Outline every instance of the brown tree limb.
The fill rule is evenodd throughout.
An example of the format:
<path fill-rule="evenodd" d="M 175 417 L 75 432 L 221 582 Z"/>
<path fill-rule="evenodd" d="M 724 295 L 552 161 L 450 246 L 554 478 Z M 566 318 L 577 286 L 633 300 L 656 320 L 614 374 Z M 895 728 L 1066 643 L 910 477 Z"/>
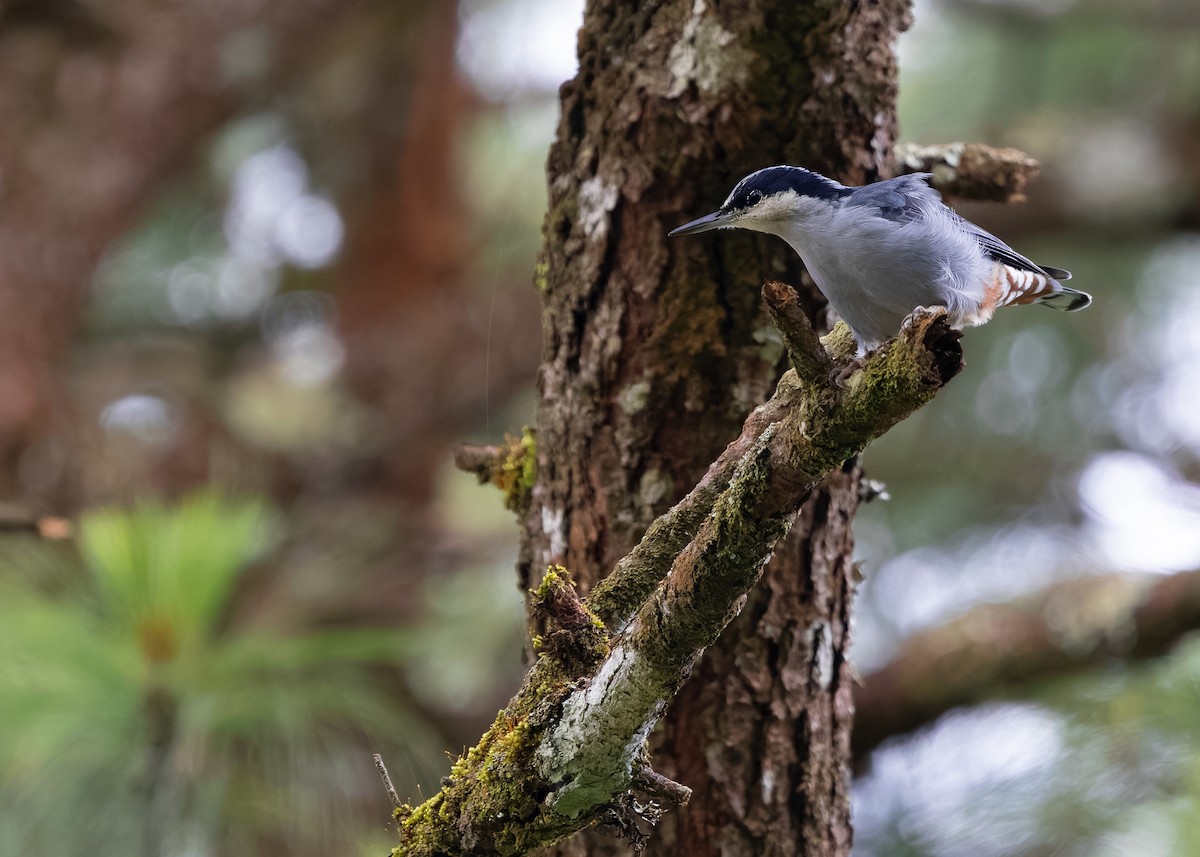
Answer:
<path fill-rule="evenodd" d="M 676 806 L 683 807 L 689 803 L 692 793 L 691 789 L 665 777 L 651 769 L 647 764 L 634 769 L 632 783 L 634 787 L 654 797 L 663 799 Z"/>
<path fill-rule="evenodd" d="M 563 568 L 549 570 L 535 594 L 535 608 L 555 629 L 534 644 L 541 652 L 522 687 L 479 744 L 455 765 L 447 787 L 415 810 L 402 809 L 404 835 L 395 855 L 517 855 L 557 840 L 594 822 L 634 785 L 635 774 L 644 764 L 646 739 L 704 651 L 736 614 L 802 505 L 825 476 L 876 437 L 929 401 L 963 365 L 957 334 L 946 326 L 944 310 L 918 310 L 907 319 L 898 336 L 866 358 L 842 384 L 816 374 L 802 384 L 793 370 L 784 375 L 768 410 L 778 417 L 763 428 L 761 408 L 747 420 L 732 473 L 711 504 L 692 495 L 681 502 L 689 516 L 708 506 L 695 535 L 676 553 L 666 573 L 619 628 L 609 628 L 596 615 L 591 601 L 579 601 Z M 629 592 L 644 593 L 645 577 L 625 577 L 600 600 L 606 605 L 630 605 Z M 785 334 L 785 339 L 821 351 L 797 358 L 803 366 L 819 365 L 831 358 L 815 336 Z M 765 290 L 770 301 L 785 306 L 796 298 L 785 285 L 771 283 Z M 652 541 L 665 530 L 652 527 L 642 542 Z M 677 543 L 675 531 L 666 529 L 668 542 Z"/>
<path fill-rule="evenodd" d="M 507 448 L 497 445 L 483 445 L 464 443 L 456 447 L 453 452 L 454 466 L 461 471 L 474 474 L 482 485 L 491 482 L 497 469 L 501 466 L 508 453 Z"/>
<path fill-rule="evenodd" d="M 994 147 L 983 144 L 958 142 L 946 144 L 929 145 L 899 144 L 894 151 L 897 173 L 929 172 L 933 174 L 932 185 L 946 195 L 957 199 L 1004 202 L 1017 202 L 1025 200 L 1025 188 L 1039 171 L 1039 163 L 1018 149 Z"/>
<path fill-rule="evenodd" d="M 589 605 L 607 626 L 617 628 L 624 625 L 665 576 L 676 556 L 693 537 L 721 493 L 726 489 L 738 463 L 768 427 L 781 419 L 791 401 L 782 381 L 775 395 L 749 415 L 738 438 L 731 442 L 709 468 L 699 483 L 678 503 L 652 523 L 643 538 L 594 589 L 589 598 Z"/>
<path fill-rule="evenodd" d="M 1200 569 L 1168 576 L 1116 574 L 1057 582 L 1036 595 L 1008 603 L 981 605 L 942 626 L 915 635 L 903 644 L 894 659 L 865 677 L 855 694 L 856 718 L 852 736 L 855 761 L 863 761 L 883 740 L 924 726 L 953 708 L 1012 691 L 1037 680 L 1065 672 L 1085 669 L 1112 659 L 1140 659 L 1164 654 L 1186 634 L 1200 628 Z"/>
<path fill-rule="evenodd" d="M 764 285 L 764 296 L 773 322 L 783 338 L 791 364 L 802 382 L 817 387 L 827 384 L 833 367 L 833 361 L 821 342 L 799 302 L 799 297 L 793 289 L 783 283 L 772 281 Z"/>

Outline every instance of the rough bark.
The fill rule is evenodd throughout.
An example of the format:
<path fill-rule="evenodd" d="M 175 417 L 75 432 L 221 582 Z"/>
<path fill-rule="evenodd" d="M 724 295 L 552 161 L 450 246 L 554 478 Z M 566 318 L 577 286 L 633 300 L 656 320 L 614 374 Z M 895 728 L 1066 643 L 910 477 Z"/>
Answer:
<path fill-rule="evenodd" d="M 955 707 L 1014 692 L 1041 679 L 1098 665 L 1113 659 L 1140 659 L 1164 654 L 1189 633 L 1200 629 L 1200 570 L 1163 577 L 1158 575 L 1109 575 L 1065 581 L 1020 601 L 977 607 L 950 622 L 909 638 L 890 662 L 869 674 L 855 692 L 856 719 L 852 742 L 856 763 L 865 763 L 871 751 L 888 738 L 920 728 Z"/>
<path fill-rule="evenodd" d="M 550 205 L 537 281 L 545 306 L 538 428 L 539 470 L 524 528 L 522 583 L 533 587 L 545 566 L 561 561 L 587 592 L 632 546 L 656 515 L 692 486 L 778 376 L 783 357 L 759 307 L 757 284 L 766 274 L 798 281 L 798 259 L 781 241 L 744 234 L 667 241 L 667 230 L 716 206 L 743 174 L 773 163 L 802 164 L 855 184 L 885 175 L 895 134 L 895 38 L 910 19 L 906 0 L 876 3 L 675 0 L 640 4 L 592 0 L 579 39 L 580 72 L 562 91 L 562 119 L 548 162 Z M 851 674 L 844 660 L 853 577 L 849 523 L 857 501 L 854 467 L 816 495 L 737 622 L 675 701 L 659 756 L 701 796 L 651 848 L 658 853 L 844 854 L 850 840 L 848 791 L 839 756 L 849 743 Z M 816 290 L 805 292 L 805 308 L 821 320 L 824 304 Z M 774 837 L 781 819 L 811 838 Z M 742 697 L 733 707 L 714 688 Z M 832 663 L 834 676 L 823 686 L 821 672 Z M 752 744 L 729 747 L 734 732 Z M 767 772 L 775 780 L 767 790 L 757 786 Z"/>

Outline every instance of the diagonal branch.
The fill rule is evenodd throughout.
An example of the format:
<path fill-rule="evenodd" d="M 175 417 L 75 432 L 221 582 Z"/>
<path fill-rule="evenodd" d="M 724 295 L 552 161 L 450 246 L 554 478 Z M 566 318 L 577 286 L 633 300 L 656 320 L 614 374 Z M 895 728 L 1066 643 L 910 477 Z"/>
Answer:
<path fill-rule="evenodd" d="M 861 367 L 847 367 L 836 336 L 828 349 L 789 308 L 796 300 L 790 287 L 770 283 L 764 292 L 776 315 L 788 319 L 781 332 L 806 376 L 802 382 L 794 369 L 785 374 L 772 399 L 748 418 L 741 436 L 727 448 L 696 489 L 650 528 L 640 544 L 586 603 L 578 600 L 564 569 L 550 569 L 534 597 L 553 630 L 534 642 L 539 656 L 520 690 L 476 747 L 456 763 L 444 789 L 419 807 L 397 809 L 404 833 L 396 855 L 517 855 L 559 839 L 596 821 L 638 781 L 644 781 L 646 738 L 689 675 L 691 667 L 735 615 L 806 498 L 829 472 L 932 398 L 963 366 L 957 334 L 946 326 L 944 309 L 915 311 L 897 337 L 863 360 Z"/>
<path fill-rule="evenodd" d="M 853 755 L 860 764 L 884 740 L 922 727 L 953 708 L 1007 692 L 1052 675 L 1089 668 L 1114 658 L 1138 659 L 1164 654 L 1188 633 L 1200 629 L 1200 570 L 1167 576 L 1114 574 L 1063 581 L 1032 596 L 1008 603 L 982 605 L 941 626 L 912 636 L 889 663 L 868 675 L 855 695 L 856 717 L 853 735 Z"/>

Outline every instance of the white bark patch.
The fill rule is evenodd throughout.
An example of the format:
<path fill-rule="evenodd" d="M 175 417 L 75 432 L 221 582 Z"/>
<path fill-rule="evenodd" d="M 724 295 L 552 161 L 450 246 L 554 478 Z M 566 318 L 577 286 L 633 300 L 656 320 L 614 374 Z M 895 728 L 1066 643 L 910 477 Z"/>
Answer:
<path fill-rule="evenodd" d="M 547 507 L 542 508 L 542 523 L 543 531 L 549 540 L 549 556 L 545 560 L 546 565 L 552 564 L 559 558 L 565 556 L 567 544 L 565 528 L 565 512 L 561 509 L 554 509 Z"/>
<path fill-rule="evenodd" d="M 664 471 L 652 467 L 642 474 L 638 489 L 638 500 L 643 506 L 653 507 L 670 494 L 673 484 L 668 474 Z"/>
<path fill-rule="evenodd" d="M 607 183 L 598 175 L 583 182 L 580 187 L 578 196 L 579 210 L 579 222 L 588 240 L 600 240 L 606 235 L 609 224 L 609 213 L 615 208 L 619 195 L 619 188 L 615 185 Z"/>
<path fill-rule="evenodd" d="M 759 347 L 759 354 L 767 363 L 774 364 L 782 357 L 786 349 L 778 330 L 774 325 L 767 324 L 755 329 L 752 334 L 752 339 Z"/>
<path fill-rule="evenodd" d="M 636 414 L 645 408 L 648 402 L 651 386 L 648 381 L 642 380 L 627 385 L 618 396 L 618 403 L 626 414 Z"/>
<path fill-rule="evenodd" d="M 693 81 L 700 91 L 708 95 L 716 94 L 729 83 L 744 84 L 748 77 L 748 72 L 754 55 L 736 45 L 736 36 L 708 14 L 707 0 L 695 0 L 691 15 L 684 25 L 680 39 L 672 46 L 667 59 L 673 80 L 667 97 L 679 97 Z"/>
<path fill-rule="evenodd" d="M 561 814 L 574 817 L 629 787 L 634 763 L 666 704 L 651 678 L 645 661 L 636 651 L 619 646 L 614 648 L 593 679 L 584 687 L 571 694 L 564 703 L 560 721 L 542 740 L 534 753 L 539 771 L 550 783 L 561 784 L 551 799 L 555 810 Z"/>
<path fill-rule="evenodd" d="M 548 777 L 552 777 L 564 761 L 576 757 L 594 736 L 596 729 L 595 719 L 588 715 L 601 707 L 614 685 L 625 681 L 638 660 L 638 654 L 622 647 L 616 647 L 611 653 L 593 679 L 583 688 L 574 692 L 564 703 L 562 715 L 558 724 L 553 731 L 542 743 L 536 751 L 540 771 Z"/>
<path fill-rule="evenodd" d="M 809 627 L 809 637 L 812 642 L 816 671 L 816 677 L 819 687 L 824 690 L 830 689 L 834 678 L 834 654 L 831 630 L 827 624 L 822 622 L 817 622 Z"/>
<path fill-rule="evenodd" d="M 770 805 L 772 800 L 775 783 L 775 775 L 772 770 L 768 769 L 763 772 L 761 780 L 762 801 L 766 805 Z"/>

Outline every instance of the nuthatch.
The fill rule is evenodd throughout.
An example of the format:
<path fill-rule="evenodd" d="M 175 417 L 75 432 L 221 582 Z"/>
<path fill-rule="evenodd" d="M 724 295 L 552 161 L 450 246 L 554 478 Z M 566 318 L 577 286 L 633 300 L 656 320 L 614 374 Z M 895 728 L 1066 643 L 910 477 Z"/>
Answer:
<path fill-rule="evenodd" d="M 1090 295 L 1060 284 L 1071 277 L 1070 271 L 1034 264 L 994 236 L 953 212 L 926 182 L 931 174 L 912 174 L 860 187 L 849 187 L 800 167 L 776 166 L 756 171 L 740 181 L 718 211 L 690 222 L 670 232 L 673 237 L 733 226 L 781 236 L 799 255 L 820 291 L 854 334 L 861 356 L 898 332 L 903 319 L 919 306 L 944 306 L 955 329 L 987 323 L 998 306 L 1038 303 L 1067 311 L 1081 310 L 1091 303 Z"/>

